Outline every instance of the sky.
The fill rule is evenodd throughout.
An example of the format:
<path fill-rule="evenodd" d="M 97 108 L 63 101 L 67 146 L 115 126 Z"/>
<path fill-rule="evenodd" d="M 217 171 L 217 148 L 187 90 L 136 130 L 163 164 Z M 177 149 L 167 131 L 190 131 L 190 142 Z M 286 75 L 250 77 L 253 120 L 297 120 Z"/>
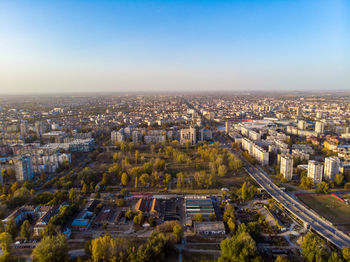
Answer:
<path fill-rule="evenodd" d="M 208 1 L 204 0 L 170 1 L 104 1 L 80 0 L 34 1 L 0 0 L 0 94 L 52 93 L 67 92 L 125 92 L 246 91 L 350 90 L 350 1 L 346 0 L 279 0 Z"/>

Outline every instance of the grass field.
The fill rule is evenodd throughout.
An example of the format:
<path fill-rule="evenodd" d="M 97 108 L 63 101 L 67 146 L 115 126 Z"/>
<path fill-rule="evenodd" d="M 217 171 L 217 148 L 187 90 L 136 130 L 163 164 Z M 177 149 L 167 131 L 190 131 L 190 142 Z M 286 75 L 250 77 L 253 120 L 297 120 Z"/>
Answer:
<path fill-rule="evenodd" d="M 350 223 L 350 206 L 342 202 L 335 197 L 331 195 L 318 195 L 299 195 L 298 198 L 304 203 L 326 219 L 335 224 L 340 223 Z"/>

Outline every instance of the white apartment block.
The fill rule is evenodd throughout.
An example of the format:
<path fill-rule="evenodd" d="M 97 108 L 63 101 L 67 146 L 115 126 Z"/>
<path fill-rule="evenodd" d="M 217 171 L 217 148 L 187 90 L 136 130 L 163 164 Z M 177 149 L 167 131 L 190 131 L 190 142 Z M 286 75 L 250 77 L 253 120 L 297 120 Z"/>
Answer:
<path fill-rule="evenodd" d="M 293 173 L 293 158 L 288 154 L 282 154 L 280 158 L 280 172 L 287 181 L 289 181 L 292 179 Z"/>
<path fill-rule="evenodd" d="M 251 141 L 247 138 L 242 138 L 242 146 L 243 150 L 249 151 L 248 152 L 249 154 L 253 154 L 252 153 L 253 142 Z"/>
<path fill-rule="evenodd" d="M 324 132 L 325 124 L 323 122 L 317 121 L 315 125 L 315 132 L 319 134 L 325 133 Z"/>
<path fill-rule="evenodd" d="M 308 171 L 307 176 L 313 180 L 315 182 L 313 183 L 318 183 L 322 181 L 323 175 L 323 164 L 314 160 L 309 160 L 308 163 Z"/>
<path fill-rule="evenodd" d="M 337 157 L 327 157 L 326 159 L 325 157 L 324 175 L 326 180 L 331 181 L 329 180 L 334 180 L 336 174 L 339 173 L 340 165 L 340 159 Z"/>
<path fill-rule="evenodd" d="M 269 161 L 269 153 L 265 150 L 259 146 L 258 145 L 254 145 L 253 148 L 253 156 L 263 165 L 268 165 Z"/>
<path fill-rule="evenodd" d="M 302 120 L 299 120 L 298 123 L 298 129 L 303 130 L 307 129 L 306 128 L 306 121 Z"/>

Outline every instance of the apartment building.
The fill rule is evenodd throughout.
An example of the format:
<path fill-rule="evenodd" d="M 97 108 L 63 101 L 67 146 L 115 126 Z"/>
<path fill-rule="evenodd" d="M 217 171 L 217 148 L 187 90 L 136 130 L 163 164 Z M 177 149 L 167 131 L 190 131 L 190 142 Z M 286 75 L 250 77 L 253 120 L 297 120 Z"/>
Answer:
<path fill-rule="evenodd" d="M 308 163 L 308 171 L 307 176 L 313 180 L 315 182 L 313 183 L 318 183 L 322 181 L 323 175 L 323 164 L 314 160 L 309 160 Z"/>
<path fill-rule="evenodd" d="M 339 173 L 340 165 L 340 159 L 337 157 L 327 157 L 326 159 L 325 157 L 324 170 L 324 176 L 326 180 L 331 181 L 329 180 L 334 180 L 336 174 Z"/>
<path fill-rule="evenodd" d="M 282 154 L 280 157 L 280 172 L 287 181 L 289 181 L 292 179 L 293 173 L 293 158 L 288 154 Z"/>

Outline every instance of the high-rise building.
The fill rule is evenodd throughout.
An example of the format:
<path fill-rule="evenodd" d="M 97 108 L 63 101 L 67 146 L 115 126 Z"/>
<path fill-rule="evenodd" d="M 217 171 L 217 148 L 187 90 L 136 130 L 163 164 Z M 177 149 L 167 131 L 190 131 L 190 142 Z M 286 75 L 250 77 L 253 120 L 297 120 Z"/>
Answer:
<path fill-rule="evenodd" d="M 307 129 L 306 128 L 306 121 L 302 120 L 299 120 L 298 123 L 298 129 L 303 130 Z"/>
<path fill-rule="evenodd" d="M 47 130 L 46 127 L 45 123 L 41 121 L 36 121 L 35 124 L 35 131 L 38 138 L 40 138 L 42 134 L 44 134 L 46 131 Z"/>
<path fill-rule="evenodd" d="M 228 120 L 227 120 L 225 124 L 225 133 L 228 134 L 229 134 L 230 130 L 230 124 Z"/>
<path fill-rule="evenodd" d="M 325 179 L 329 181 L 332 180 L 334 180 L 336 174 L 339 173 L 340 165 L 340 159 L 337 157 L 327 157 L 326 159 L 325 157 L 324 173 Z"/>
<path fill-rule="evenodd" d="M 308 171 L 307 176 L 310 178 L 315 182 L 313 183 L 318 183 L 322 181 L 323 173 L 323 164 L 314 160 L 309 160 L 308 163 Z"/>
<path fill-rule="evenodd" d="M 34 175 L 31 157 L 25 156 L 24 157 L 20 157 L 14 160 L 15 170 L 16 181 L 23 181 L 32 180 Z"/>
<path fill-rule="evenodd" d="M 325 133 L 324 132 L 325 124 L 323 122 L 317 121 L 315 125 L 315 132 L 319 134 Z"/>
<path fill-rule="evenodd" d="M 323 118 L 323 112 L 320 111 L 316 113 L 316 118 L 321 119 Z"/>
<path fill-rule="evenodd" d="M 22 121 L 20 124 L 20 133 L 23 137 L 24 136 L 28 134 L 28 125 L 27 121 Z"/>
<path fill-rule="evenodd" d="M 288 154 L 282 154 L 280 160 L 280 172 L 287 181 L 289 181 L 292 179 L 293 173 L 293 158 Z"/>
<path fill-rule="evenodd" d="M 297 107 L 296 113 L 298 117 L 302 116 L 302 109 L 299 105 L 299 107 Z"/>

